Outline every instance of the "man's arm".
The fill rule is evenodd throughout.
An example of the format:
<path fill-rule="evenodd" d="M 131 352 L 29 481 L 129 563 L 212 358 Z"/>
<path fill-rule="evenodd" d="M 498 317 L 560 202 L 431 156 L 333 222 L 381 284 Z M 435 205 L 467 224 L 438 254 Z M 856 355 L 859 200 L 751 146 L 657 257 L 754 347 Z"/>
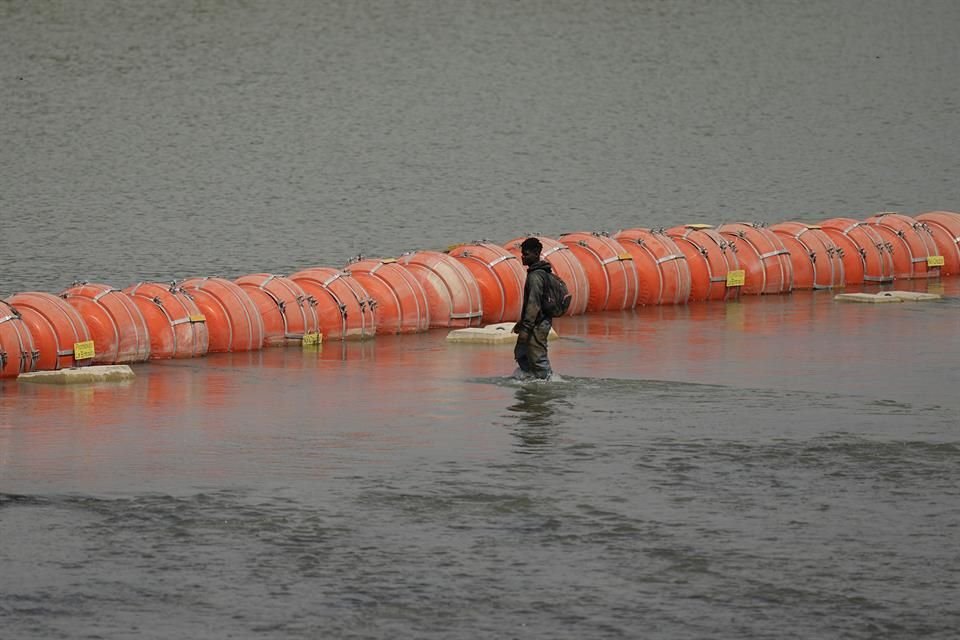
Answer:
<path fill-rule="evenodd" d="M 522 310 L 522 316 L 519 323 L 519 333 L 528 333 L 533 331 L 541 311 L 541 303 L 544 284 L 544 279 L 542 271 L 537 270 L 529 274 L 527 280 L 527 286 L 529 290 L 525 306 Z"/>

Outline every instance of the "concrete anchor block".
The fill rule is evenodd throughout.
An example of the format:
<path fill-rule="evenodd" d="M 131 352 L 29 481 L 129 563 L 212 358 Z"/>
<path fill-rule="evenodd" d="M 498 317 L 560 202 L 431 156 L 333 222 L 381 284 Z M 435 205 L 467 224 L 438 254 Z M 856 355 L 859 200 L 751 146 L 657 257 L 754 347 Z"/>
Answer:
<path fill-rule="evenodd" d="M 446 340 L 451 343 L 478 344 L 515 344 L 517 335 L 511 332 L 516 323 L 508 322 L 487 325 L 483 327 L 476 327 L 453 330 L 448 333 Z M 559 337 L 552 327 L 548 339 L 555 339 Z"/>
<path fill-rule="evenodd" d="M 107 382 L 116 382 L 130 380 L 135 377 L 133 370 L 127 365 L 102 365 L 85 367 L 25 373 L 18 376 L 16 380 L 23 382 L 66 385 L 71 384 L 81 384 Z"/>

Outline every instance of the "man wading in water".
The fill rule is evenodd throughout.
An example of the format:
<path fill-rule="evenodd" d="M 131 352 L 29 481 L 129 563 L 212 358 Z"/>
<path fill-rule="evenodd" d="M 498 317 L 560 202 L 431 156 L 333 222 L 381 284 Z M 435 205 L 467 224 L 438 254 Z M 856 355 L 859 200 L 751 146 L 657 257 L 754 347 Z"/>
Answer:
<path fill-rule="evenodd" d="M 548 379 L 552 373 L 551 367 L 548 357 L 548 336 L 552 326 L 552 317 L 544 312 L 542 303 L 548 274 L 552 273 L 552 266 L 546 261 L 541 259 L 542 244 L 537 238 L 529 237 L 521 243 L 521 261 L 528 268 L 524 289 L 520 320 L 512 329 L 518 336 L 514 352 L 515 359 L 519 367 L 513 376 L 522 379 Z"/>

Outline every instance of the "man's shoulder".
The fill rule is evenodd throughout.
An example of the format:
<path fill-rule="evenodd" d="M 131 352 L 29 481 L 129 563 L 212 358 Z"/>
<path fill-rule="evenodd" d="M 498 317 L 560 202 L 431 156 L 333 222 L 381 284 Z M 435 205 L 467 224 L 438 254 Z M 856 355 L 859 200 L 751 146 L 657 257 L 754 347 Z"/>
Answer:
<path fill-rule="evenodd" d="M 546 281 L 549 276 L 551 272 L 546 269 L 534 269 L 528 270 L 527 277 L 529 279 L 537 279 L 541 281 Z"/>

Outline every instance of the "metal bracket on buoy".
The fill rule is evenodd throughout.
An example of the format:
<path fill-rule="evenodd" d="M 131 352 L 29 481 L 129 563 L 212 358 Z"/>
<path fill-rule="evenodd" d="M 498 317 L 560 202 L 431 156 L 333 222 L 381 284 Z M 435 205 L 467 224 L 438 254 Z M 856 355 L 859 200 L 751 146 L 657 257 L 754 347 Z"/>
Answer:
<path fill-rule="evenodd" d="M 541 257 L 544 259 L 548 256 L 554 253 L 563 249 L 567 249 L 566 245 L 560 244 L 550 248 L 543 252 Z"/>
<path fill-rule="evenodd" d="M 789 251 L 785 250 L 775 250 L 760 255 L 760 260 L 764 260 L 768 258 L 786 254 L 789 255 Z"/>
<path fill-rule="evenodd" d="M 666 262 L 683 259 L 686 257 L 682 254 L 671 254 L 660 258 L 656 260 L 656 264 L 662 264 Z"/>
<path fill-rule="evenodd" d="M 486 265 L 491 268 L 500 263 L 507 260 L 512 259 L 518 259 L 512 254 L 507 254 L 509 255 L 504 255 L 497 258 Z"/>

